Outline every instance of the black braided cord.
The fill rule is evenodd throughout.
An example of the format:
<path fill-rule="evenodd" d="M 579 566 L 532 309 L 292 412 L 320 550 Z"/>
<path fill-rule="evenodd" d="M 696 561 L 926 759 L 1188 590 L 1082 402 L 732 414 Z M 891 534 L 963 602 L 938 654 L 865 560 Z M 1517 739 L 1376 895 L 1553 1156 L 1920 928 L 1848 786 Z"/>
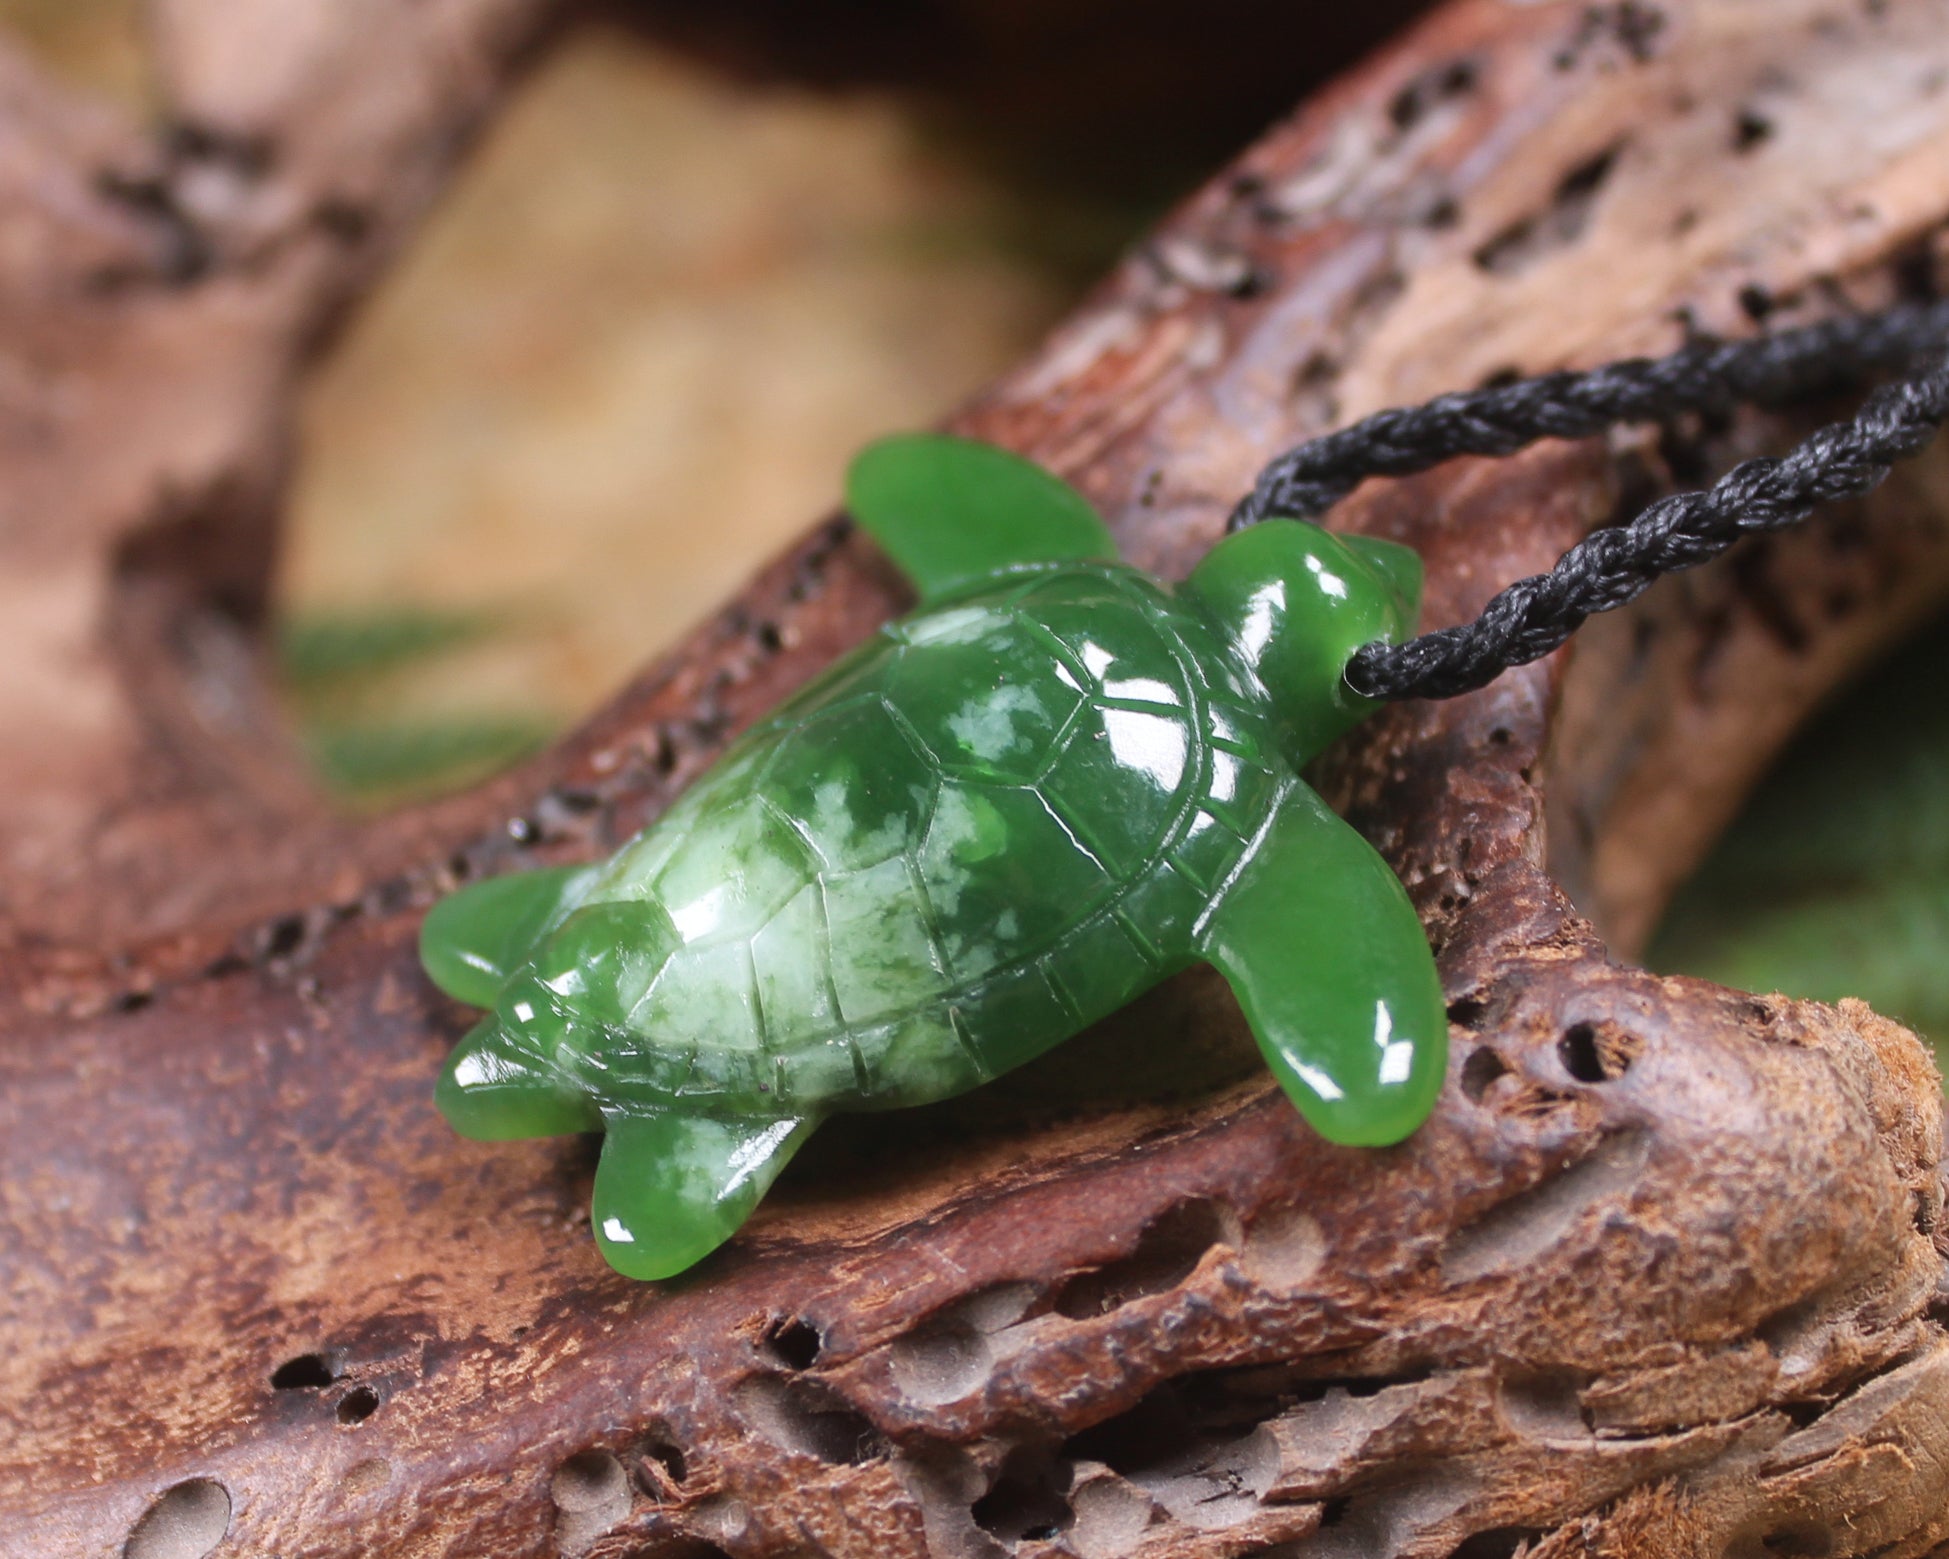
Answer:
<path fill-rule="evenodd" d="M 1346 675 L 1356 693 L 1380 699 L 1446 698 L 1484 686 L 1506 669 L 1536 660 L 1562 645 L 1589 616 L 1635 600 L 1657 577 L 1709 561 L 1748 533 L 1792 526 L 1822 503 L 1868 493 L 1900 462 L 1924 450 L 1949 416 L 1949 303 L 1904 306 L 1738 343 L 1700 342 L 1664 358 L 1621 361 L 1587 372 L 1554 373 L 1501 387 L 1442 396 L 1419 407 L 1390 410 L 1292 450 L 1269 464 L 1230 522 L 1234 530 L 1273 515 L 1314 518 L 1371 476 L 1412 474 L 1461 455 L 1506 456 L 1544 438 L 1586 438 L 1621 423 L 1659 421 L 1685 411 L 1725 412 L 1740 404 L 1781 405 L 1905 368 L 1912 376 L 1875 391 L 1852 421 L 1823 428 L 1784 457 L 1745 461 L 1708 490 L 1673 495 L 1652 504 L 1627 524 L 1598 530 L 1568 551 L 1550 572 L 1519 581 L 1499 593 L 1473 622 L 1424 635 L 1400 645 L 1370 644 L 1356 655 Z"/>

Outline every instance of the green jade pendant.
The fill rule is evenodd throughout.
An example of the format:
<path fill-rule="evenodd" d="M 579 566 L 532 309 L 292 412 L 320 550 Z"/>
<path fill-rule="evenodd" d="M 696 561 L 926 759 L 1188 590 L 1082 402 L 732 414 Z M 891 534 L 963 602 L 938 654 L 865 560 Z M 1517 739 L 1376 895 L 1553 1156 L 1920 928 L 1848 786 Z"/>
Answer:
<path fill-rule="evenodd" d="M 932 435 L 885 440 L 860 455 L 847 480 L 850 512 L 913 581 L 922 600 L 745 735 L 660 818 L 603 864 L 494 878 L 451 895 L 426 917 L 421 954 L 433 981 L 458 1000 L 493 1009 L 451 1054 L 437 1101 L 458 1132 L 486 1140 L 605 1131 L 593 1198 L 595 1237 L 616 1270 L 649 1280 L 681 1273 L 734 1234 L 808 1133 L 831 1113 L 919 1105 L 966 1091 L 1028 1061 L 1196 961 L 1227 978 L 1277 1080 L 1313 1127 L 1336 1144 L 1388 1145 L 1410 1134 L 1430 1112 L 1445 1073 L 1446 1019 L 1431 956 L 1404 889 L 1374 850 L 1299 778 L 1299 767 L 1372 709 L 1342 678 L 1358 646 L 1411 631 L 1421 572 L 1412 551 L 1277 519 L 1225 539 L 1175 591 L 1117 560 L 1111 536 L 1081 495 L 1037 467 L 986 445 Z"/>

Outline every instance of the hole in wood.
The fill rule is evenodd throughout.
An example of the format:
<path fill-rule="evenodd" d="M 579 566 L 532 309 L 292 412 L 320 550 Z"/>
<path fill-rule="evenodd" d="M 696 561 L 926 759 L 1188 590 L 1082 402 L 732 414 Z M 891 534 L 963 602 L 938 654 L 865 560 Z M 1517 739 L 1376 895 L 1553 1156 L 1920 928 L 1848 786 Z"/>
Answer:
<path fill-rule="evenodd" d="M 763 1340 L 769 1352 L 782 1363 L 794 1370 L 810 1369 L 817 1361 L 822 1351 L 823 1343 L 819 1331 L 801 1317 L 786 1317 L 775 1320 L 766 1330 Z"/>
<path fill-rule="evenodd" d="M 340 1492 L 347 1497 L 360 1497 L 382 1487 L 390 1481 L 392 1473 L 389 1462 L 381 1458 L 368 1458 L 355 1463 L 347 1472 L 339 1486 Z"/>
<path fill-rule="evenodd" d="M 813 1380 L 758 1378 L 746 1382 L 737 1392 L 738 1404 L 765 1438 L 786 1449 L 797 1451 L 834 1465 L 859 1465 L 884 1457 L 889 1449 L 885 1439 L 872 1423 L 835 1393 Z"/>
<path fill-rule="evenodd" d="M 1638 1037 L 1607 1023 L 1577 1023 L 1567 1029 L 1558 1042 L 1558 1058 L 1570 1076 L 1580 1082 L 1598 1084 L 1614 1081 L 1626 1074 L 1642 1049 L 1642 1042 Z"/>
<path fill-rule="evenodd" d="M 1464 59 L 1454 61 L 1421 74 L 1398 92 L 1390 103 L 1388 113 L 1390 121 L 1397 132 L 1405 134 L 1421 123 L 1430 112 L 1442 104 L 1469 95 L 1476 87 L 1479 72 L 1474 62 Z"/>
<path fill-rule="evenodd" d="M 1067 1483 L 1066 1470 L 1049 1458 L 1016 1456 L 1010 1458 L 993 1487 L 972 1505 L 970 1513 L 976 1525 L 1007 1544 L 1053 1540 L 1073 1522 L 1073 1514 L 1062 1486 Z"/>
<path fill-rule="evenodd" d="M 631 1504 L 630 1481 L 621 1460 L 609 1450 L 593 1449 L 571 1456 L 560 1465 L 550 1482 L 550 1493 L 557 1512 L 555 1529 L 558 1547 L 565 1554 L 578 1553 L 628 1516 Z"/>
<path fill-rule="evenodd" d="M 1577 1080 L 1590 1083 L 1601 1083 L 1607 1081 L 1607 1075 L 1597 1048 L 1595 1031 L 1589 1024 L 1577 1024 L 1568 1029 L 1559 1041 L 1558 1048 L 1559 1056 L 1566 1070 Z"/>
<path fill-rule="evenodd" d="M 1449 1559 L 1513 1559 L 1541 1542 L 1546 1535 L 1544 1529 L 1512 1526 L 1492 1529 L 1473 1534 L 1464 1540 L 1452 1550 Z"/>
<path fill-rule="evenodd" d="M 1563 177 L 1546 209 L 1509 225 L 1474 253 L 1475 265 L 1493 275 L 1512 275 L 1523 271 L 1550 254 L 1574 244 L 1587 229 L 1599 195 L 1614 170 L 1625 143 L 1620 141 L 1571 168 Z"/>
<path fill-rule="evenodd" d="M 375 1389 L 366 1385 L 359 1385 L 346 1392 L 339 1400 L 335 1409 L 338 1422 L 345 1426 L 355 1426 L 368 1419 L 380 1404 L 380 1397 Z"/>
<path fill-rule="evenodd" d="M 300 915 L 287 915 L 272 923 L 263 934 L 260 954 L 267 959 L 285 958 L 295 952 L 303 942 L 306 930 L 306 919 Z"/>
<path fill-rule="evenodd" d="M 1005 1282 L 980 1289 L 925 1320 L 889 1345 L 889 1362 L 896 1387 L 909 1399 L 921 1405 L 934 1406 L 959 1399 L 978 1388 L 987 1375 L 996 1351 L 988 1339 L 1016 1325 L 1038 1307 L 1040 1296 L 1033 1284 Z"/>
<path fill-rule="evenodd" d="M 1751 107 L 1741 108 L 1736 116 L 1732 143 L 1735 153 L 1743 155 L 1750 153 L 1771 139 L 1774 132 L 1774 125 L 1768 117 Z"/>
<path fill-rule="evenodd" d="M 1479 1046 L 1470 1053 L 1463 1065 L 1461 1076 L 1461 1085 L 1465 1096 L 1473 1102 L 1480 1103 L 1488 1090 L 1497 1080 L 1509 1074 L 1510 1069 L 1500 1054 L 1490 1046 Z"/>
<path fill-rule="evenodd" d="M 1586 1379 L 1581 1373 L 1563 1368 L 1513 1374 L 1499 1381 L 1497 1397 L 1504 1420 L 1518 1432 L 1545 1441 L 1587 1441 L 1593 1432 L 1581 1398 Z"/>
<path fill-rule="evenodd" d="M 270 1385 L 277 1390 L 317 1389 L 332 1385 L 343 1376 L 343 1356 L 333 1352 L 313 1352 L 299 1355 L 280 1365 L 270 1376 Z"/>
<path fill-rule="evenodd" d="M 1595 55 L 1601 61 L 1607 52 L 1633 64 L 1645 64 L 1655 57 L 1658 38 L 1667 22 L 1660 8 L 1643 0 L 1619 0 L 1615 5 L 1593 5 L 1586 8 L 1579 26 L 1565 47 L 1556 54 L 1553 63 L 1558 71 L 1571 71 Z"/>
<path fill-rule="evenodd" d="M 584 1511 L 628 1500 L 628 1481 L 620 1460 L 611 1452 L 599 1449 L 582 1452 L 570 1457 L 559 1467 L 551 1482 L 551 1496 L 559 1509 L 565 1511 Z"/>
<path fill-rule="evenodd" d="M 1451 1236 L 1443 1255 L 1443 1271 L 1448 1283 L 1466 1282 L 1536 1260 L 1559 1243 L 1573 1237 L 1603 1203 L 1628 1196 L 1649 1154 L 1649 1138 L 1628 1130 L 1609 1137 L 1585 1157 L 1534 1186 L 1503 1201 Z"/>
<path fill-rule="evenodd" d="M 228 1532 L 232 1509 L 231 1496 L 222 1484 L 212 1479 L 195 1479 L 176 1484 L 157 1498 L 133 1528 L 123 1548 L 124 1559 L 203 1559 L 219 1546 Z"/>
<path fill-rule="evenodd" d="M 1448 231 L 1460 226 L 1462 219 L 1462 207 L 1452 196 L 1438 195 L 1430 200 L 1422 209 L 1418 218 L 1422 226 L 1432 231 Z"/>
<path fill-rule="evenodd" d="M 1319 1268 L 1326 1255 L 1327 1245 L 1324 1231 L 1316 1218 L 1297 1208 L 1270 1210 L 1257 1217 L 1244 1237 L 1241 1266 L 1247 1275 L 1270 1289 L 1290 1290 L 1305 1284 Z"/>
<path fill-rule="evenodd" d="M 1104 1314 L 1136 1299 L 1169 1291 L 1187 1279 L 1213 1245 L 1236 1242 L 1236 1236 L 1228 1237 L 1228 1226 L 1235 1221 L 1229 1210 L 1208 1199 L 1184 1202 L 1164 1212 L 1144 1229 L 1130 1255 L 1072 1279 L 1057 1295 L 1054 1309 L 1071 1319 L 1086 1319 Z"/>
<path fill-rule="evenodd" d="M 680 1498 L 689 1471 L 685 1452 L 672 1440 L 661 1436 L 644 1441 L 637 1454 L 638 1480 L 645 1493 L 655 1502 L 666 1503 Z"/>
<path fill-rule="evenodd" d="M 1342 366 L 1335 357 L 1323 351 L 1316 350 L 1307 356 L 1292 376 L 1291 395 L 1296 411 L 1324 425 L 1337 421 L 1339 416 L 1339 401 L 1334 391 Z"/>
<path fill-rule="evenodd" d="M 1441 1551 L 1430 1542 L 1439 1532 L 1452 1531 L 1456 1516 L 1476 1494 L 1475 1482 L 1467 1473 L 1431 1470 L 1406 1483 L 1330 1499 L 1322 1505 L 1319 1532 L 1290 1546 L 1291 1559 L 1331 1559 Z"/>
<path fill-rule="evenodd" d="M 1073 1518 L 1064 1545 L 1085 1559 L 1122 1559 L 1138 1550 L 1152 1521 L 1155 1507 L 1147 1492 L 1106 1471 L 1086 1473 L 1073 1483 L 1068 1499 Z"/>
<path fill-rule="evenodd" d="M 1756 1336 L 1767 1345 L 1779 1362 L 1782 1375 L 1789 1378 L 1806 1374 L 1820 1365 L 1830 1340 L 1824 1318 L 1824 1296 L 1816 1294 L 1787 1305 L 1763 1322 L 1757 1329 Z"/>
<path fill-rule="evenodd" d="M 1760 1551 L 1771 1559 L 1826 1559 L 1836 1551 L 1833 1533 L 1824 1526 L 1810 1522 L 1796 1522 L 1771 1529 L 1760 1537 Z"/>
<path fill-rule="evenodd" d="M 1260 1426 L 1283 1411 L 1281 1398 L 1231 1392 L 1226 1372 L 1201 1373 L 1162 1384 L 1132 1408 L 1077 1435 L 1061 1448 L 1060 1459 L 1068 1463 L 1099 1462 L 1139 1488 L 1178 1520 L 1201 1530 L 1215 1530 L 1251 1520 L 1262 1511 L 1261 1499 L 1275 1477 L 1279 1459 L 1276 1443 Z"/>
<path fill-rule="evenodd" d="M 600 810 L 601 796 L 595 791 L 579 787 L 561 786 L 555 788 L 551 793 L 556 802 L 565 810 L 575 815 L 585 816 Z"/>
<path fill-rule="evenodd" d="M 975 1390 L 985 1378 L 992 1359 L 992 1350 L 983 1337 L 965 1325 L 936 1324 L 895 1340 L 889 1348 L 889 1362 L 895 1384 L 903 1396 L 920 1405 L 935 1406 L 957 1400 Z"/>

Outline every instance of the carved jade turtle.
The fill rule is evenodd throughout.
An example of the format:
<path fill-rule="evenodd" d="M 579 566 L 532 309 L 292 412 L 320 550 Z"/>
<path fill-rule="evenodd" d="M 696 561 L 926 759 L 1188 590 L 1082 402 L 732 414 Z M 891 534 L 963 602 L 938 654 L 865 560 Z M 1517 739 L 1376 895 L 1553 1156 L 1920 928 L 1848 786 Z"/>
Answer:
<path fill-rule="evenodd" d="M 1378 855 L 1299 778 L 1298 767 L 1369 710 L 1342 678 L 1359 645 L 1409 631 L 1419 586 L 1419 559 L 1402 547 L 1275 519 L 1225 539 L 1175 591 L 1117 560 L 1109 533 L 1079 494 L 1030 464 L 984 445 L 927 435 L 885 441 L 862 454 L 848 481 L 852 513 L 919 588 L 919 609 L 888 625 L 737 741 L 664 815 L 600 866 L 527 872 L 470 886 L 434 908 L 422 933 L 425 967 L 447 993 L 493 1010 L 451 1054 L 436 1097 L 459 1132 L 487 1140 L 603 1129 L 592 1216 L 601 1251 L 624 1274 L 659 1279 L 687 1268 L 734 1233 L 801 1142 L 830 1113 L 921 1104 L 967 1090 L 1029 1060 L 1196 960 L 1226 976 L 1274 1074 L 1309 1122 L 1332 1142 L 1383 1145 L 1409 1134 L 1430 1111 L 1444 1072 L 1445 1015 L 1427 943 L 1403 889 Z"/>

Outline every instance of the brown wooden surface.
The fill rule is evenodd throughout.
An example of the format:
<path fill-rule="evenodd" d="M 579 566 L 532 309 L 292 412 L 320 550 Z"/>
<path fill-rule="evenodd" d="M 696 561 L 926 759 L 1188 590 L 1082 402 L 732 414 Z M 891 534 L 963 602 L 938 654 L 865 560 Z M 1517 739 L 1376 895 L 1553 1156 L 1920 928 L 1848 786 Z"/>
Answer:
<path fill-rule="evenodd" d="M 604 1270 L 586 1234 L 587 1145 L 460 1143 L 430 1109 L 428 1082 L 467 1017 L 428 989 L 412 956 L 418 913 L 453 877 L 599 852 L 652 815 L 728 735 L 903 602 L 865 545 L 827 526 L 557 752 L 473 796 L 358 828 L 322 819 L 256 722 L 249 647 L 276 484 L 281 398 L 313 335 L 403 229 L 540 17 L 514 0 L 304 6 L 180 0 L 173 80 L 194 126 L 168 158 L 8 70 L 0 320 L 23 368 L 2 382 L 0 577 L 21 642 L 4 657 L 6 959 L 0 1003 L 0 1554 L 187 1559 L 228 1522 L 221 1555 L 1125 1555 L 1725 1555 L 1949 1553 L 1949 1378 L 1937 1083 L 1914 1037 L 1876 1017 L 1646 975 L 1604 951 L 1627 952 L 1771 751 L 1818 694 L 1949 594 L 1949 462 L 1940 451 L 1865 504 L 1660 590 L 1562 655 L 1463 701 L 1390 710 L 1326 767 L 1322 782 L 1402 870 L 1439 949 L 1455 1027 L 1452 1084 L 1428 1128 L 1385 1154 L 1324 1149 L 1267 1087 L 1213 981 L 1181 980 L 1040 1064 L 947 1106 L 828 1127 L 735 1244 L 680 1283 L 635 1286 Z M 1685 322 L 1730 332 L 1936 288 L 1949 224 L 1949 3 L 1732 0 L 1604 5 L 1458 0 L 1251 149 L 1153 236 L 1040 355 L 973 403 L 960 423 L 1075 476 L 1140 563 L 1180 573 L 1275 447 L 1393 400 L 1677 341 Z M 1755 419 L 1468 464 L 1357 496 L 1340 522 L 1415 543 L 1430 565 L 1429 622 L 1452 621 L 1627 503 L 1791 433 Z M 300 59 L 244 44 L 300 11 L 319 20 Z"/>

